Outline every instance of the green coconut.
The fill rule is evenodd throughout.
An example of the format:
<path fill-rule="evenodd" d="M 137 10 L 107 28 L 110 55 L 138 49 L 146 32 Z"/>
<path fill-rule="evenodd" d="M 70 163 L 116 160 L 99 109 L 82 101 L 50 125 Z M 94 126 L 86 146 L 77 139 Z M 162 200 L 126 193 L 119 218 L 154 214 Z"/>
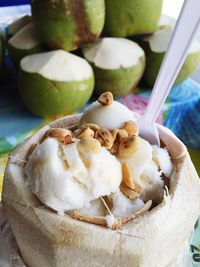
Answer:
<path fill-rule="evenodd" d="M 95 76 L 95 89 L 98 94 L 103 92 L 108 91 L 112 92 L 115 96 L 120 96 L 128 94 L 131 90 L 135 88 L 142 76 L 144 71 L 145 63 L 145 57 L 144 52 L 140 46 L 134 42 L 127 39 L 121 38 L 103 38 L 98 40 L 91 45 L 83 49 L 83 53 L 85 58 L 90 62 L 93 68 Z"/>
<path fill-rule="evenodd" d="M 16 66 L 18 66 L 21 59 L 26 56 L 29 55 L 44 51 L 44 48 L 39 37 L 35 28 L 34 24 L 31 22 L 24 27 L 9 39 L 8 44 L 8 48 L 9 54 L 13 62 Z"/>
<path fill-rule="evenodd" d="M 119 37 L 125 37 L 138 34 L 143 34 L 155 32 L 157 30 L 161 14 L 163 0 L 122 0 L 124 1 L 118 0 L 105 0 L 106 7 L 106 11 L 105 30 L 110 36 Z"/>
<path fill-rule="evenodd" d="M 58 49 L 60 48 L 68 51 L 72 51 L 85 44 L 96 40 L 99 36 L 101 32 L 104 25 L 105 11 L 104 0 L 85 0 L 81 1 L 67 0 L 48 0 L 44 1 L 36 0 L 31 0 L 32 15 L 37 29 L 41 36 L 45 44 L 54 49 Z"/>
<path fill-rule="evenodd" d="M 93 91 L 94 85 L 94 77 L 92 69 L 85 59 L 79 57 L 62 50 L 55 50 L 57 51 L 46 52 L 28 56 L 22 59 L 20 63 L 20 68 L 18 80 L 18 85 L 21 97 L 28 109 L 35 114 L 42 117 L 71 113 L 77 109 L 83 107 L 89 99 Z"/>
<path fill-rule="evenodd" d="M 144 75 L 144 80 L 146 84 L 152 87 L 154 84 L 160 68 L 162 62 L 170 40 L 172 34 L 173 28 L 171 27 L 164 27 L 156 32 L 152 35 L 144 39 L 144 45 L 143 47 L 146 53 L 146 67 Z M 184 63 L 180 71 L 174 84 L 178 84 L 182 82 L 192 75 L 195 70 L 200 62 L 200 42 L 195 39 L 189 49 L 188 54 Z"/>
<path fill-rule="evenodd" d="M 24 15 L 26 16 L 21 17 L 16 20 L 15 20 L 10 24 L 9 24 L 7 32 L 8 38 L 9 39 L 21 29 L 31 22 L 32 21 L 32 17 L 28 15 Z"/>

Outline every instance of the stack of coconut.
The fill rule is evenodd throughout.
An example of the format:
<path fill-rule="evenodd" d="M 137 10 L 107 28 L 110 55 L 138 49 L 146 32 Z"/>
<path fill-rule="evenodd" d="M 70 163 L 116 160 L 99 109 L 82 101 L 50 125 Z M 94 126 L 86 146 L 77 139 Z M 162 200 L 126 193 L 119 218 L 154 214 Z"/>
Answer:
<path fill-rule="evenodd" d="M 116 96 L 128 94 L 135 88 L 143 76 L 145 81 L 149 86 L 153 85 L 169 41 L 172 31 L 170 27 L 158 28 L 162 6 L 162 0 L 92 0 L 82 0 L 78 1 L 68 0 L 30 0 L 32 12 L 32 17 L 24 17 L 10 25 L 8 31 L 9 38 L 8 49 L 12 60 L 18 68 L 18 85 L 22 99 L 29 110 L 39 116 L 45 116 L 69 113 L 84 106 L 92 94 L 94 89 L 99 94 L 105 91 L 110 91 Z M 194 42 L 185 63 L 176 81 L 181 82 L 192 73 L 200 61 L 200 43 Z M 132 41 L 134 36 L 140 35 L 140 45 Z"/>

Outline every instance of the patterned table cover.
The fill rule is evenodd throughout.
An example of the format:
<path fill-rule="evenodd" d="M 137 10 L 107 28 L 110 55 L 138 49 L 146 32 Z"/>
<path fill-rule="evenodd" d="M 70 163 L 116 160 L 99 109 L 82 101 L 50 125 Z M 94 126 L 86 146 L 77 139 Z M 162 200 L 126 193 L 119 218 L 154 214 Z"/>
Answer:
<path fill-rule="evenodd" d="M 41 127 L 54 119 L 53 117 L 44 119 L 39 118 L 30 113 L 24 106 L 19 97 L 16 86 L 16 75 L 8 57 L 7 56 L 5 62 L 6 70 L 3 78 L 0 82 L 0 198 L 1 196 L 4 170 L 6 166 L 8 155 L 15 147 L 18 144 L 31 135 Z M 200 174 L 200 85 L 190 79 L 177 86 L 173 87 L 169 96 L 158 119 L 158 121 L 170 129 L 187 145 L 193 161 L 199 174 Z M 131 94 L 118 100 L 128 107 L 130 109 L 142 114 L 148 102 L 148 98 L 150 94 L 150 90 L 140 88 L 137 95 Z M 200 219 L 196 224 L 194 237 L 190 245 L 190 252 L 194 267 L 200 266 Z M 5 28 L 6 24 L 15 13 L 16 16 L 31 12 L 30 11 L 28 6 L 12 10 L 9 9 L 9 19 L 5 22 L 0 21 L 0 24 Z"/>

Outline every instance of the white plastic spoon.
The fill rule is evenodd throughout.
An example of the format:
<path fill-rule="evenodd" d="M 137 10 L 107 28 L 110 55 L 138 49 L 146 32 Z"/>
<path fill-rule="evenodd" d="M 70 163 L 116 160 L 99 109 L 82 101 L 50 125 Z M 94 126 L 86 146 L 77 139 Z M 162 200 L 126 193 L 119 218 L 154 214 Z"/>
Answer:
<path fill-rule="evenodd" d="M 152 144 L 160 145 L 160 142 L 158 132 L 156 125 L 156 120 L 160 112 L 162 106 L 165 101 L 176 78 L 182 66 L 187 55 L 187 52 L 200 21 L 200 0 L 186 0 L 183 5 L 182 9 L 177 22 L 166 53 L 159 71 L 152 93 L 146 110 L 144 115 L 138 118 L 139 127 L 140 131 L 140 135 L 147 140 Z"/>

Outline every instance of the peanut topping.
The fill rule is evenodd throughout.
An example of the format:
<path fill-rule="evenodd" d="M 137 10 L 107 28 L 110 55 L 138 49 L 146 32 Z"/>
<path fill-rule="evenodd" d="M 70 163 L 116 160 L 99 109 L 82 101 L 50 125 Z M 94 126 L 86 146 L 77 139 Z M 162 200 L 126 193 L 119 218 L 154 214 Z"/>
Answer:
<path fill-rule="evenodd" d="M 123 163 L 122 166 L 122 177 L 123 175 L 122 181 L 127 187 L 133 190 L 135 189 L 135 187 L 132 177 L 132 175 L 127 163 Z"/>
<path fill-rule="evenodd" d="M 122 128 L 122 129 L 126 130 L 126 131 L 128 134 L 128 136 L 138 135 L 138 127 L 136 123 L 137 122 L 132 121 L 128 121 L 126 122 L 125 122 Z"/>
<path fill-rule="evenodd" d="M 118 152 L 120 157 L 128 157 L 130 156 L 138 150 L 139 142 L 139 137 L 137 136 L 130 136 L 126 138 L 124 138 L 120 141 L 119 148 Z"/>
<path fill-rule="evenodd" d="M 116 141 L 113 145 L 111 149 L 110 150 L 111 155 L 112 154 L 116 154 L 118 152 L 119 142 Z"/>
<path fill-rule="evenodd" d="M 112 104 L 113 102 L 113 96 L 111 92 L 104 92 L 106 93 L 102 93 L 98 99 L 98 102 L 104 106 L 107 106 Z"/>
<path fill-rule="evenodd" d="M 120 142 L 123 138 L 129 137 L 128 136 L 128 135 L 127 131 L 123 129 L 119 129 L 118 131 L 118 135 L 117 136 Z"/>
<path fill-rule="evenodd" d="M 82 132 L 82 130 L 78 128 L 78 130 L 77 128 L 74 132 L 73 130 L 73 135 L 76 139 Z"/>
<path fill-rule="evenodd" d="M 107 149 L 111 149 L 113 145 L 114 141 L 113 137 L 110 131 L 104 128 L 97 130 L 95 134 L 95 139 L 96 139 L 100 142 L 102 146 L 106 147 Z"/>
<path fill-rule="evenodd" d="M 129 198 L 129 199 L 134 200 L 138 199 L 140 196 L 140 194 L 133 190 L 129 188 L 122 182 L 120 186 L 120 189 L 123 194 Z"/>
<path fill-rule="evenodd" d="M 73 143 L 72 138 L 72 136 L 68 135 L 66 135 L 64 139 L 64 144 L 67 144 L 65 145 Z"/>
<path fill-rule="evenodd" d="M 118 132 L 119 132 L 119 129 L 114 129 L 110 131 L 113 137 L 114 141 L 116 140 Z"/>
<path fill-rule="evenodd" d="M 80 139 L 85 138 L 89 138 L 89 137 L 93 138 L 94 136 L 94 131 L 88 127 L 89 128 L 87 128 L 77 137 Z"/>
<path fill-rule="evenodd" d="M 42 140 L 42 141 L 47 138 L 50 137 L 58 139 L 60 141 L 66 142 L 67 144 L 72 143 L 72 132 L 70 130 L 63 128 L 51 128 L 53 129 L 49 129 L 45 134 Z"/>
<path fill-rule="evenodd" d="M 81 138 L 77 145 L 79 149 L 80 147 L 80 150 L 82 146 L 83 147 L 87 149 L 88 151 L 96 153 L 100 152 L 101 148 L 101 145 L 99 141 L 93 138 L 83 138 L 82 140 Z"/>
<path fill-rule="evenodd" d="M 81 130 L 85 130 L 85 129 L 89 128 L 94 131 L 98 130 L 99 129 L 101 128 L 96 124 L 91 123 L 87 123 L 82 125 L 81 126 Z"/>

